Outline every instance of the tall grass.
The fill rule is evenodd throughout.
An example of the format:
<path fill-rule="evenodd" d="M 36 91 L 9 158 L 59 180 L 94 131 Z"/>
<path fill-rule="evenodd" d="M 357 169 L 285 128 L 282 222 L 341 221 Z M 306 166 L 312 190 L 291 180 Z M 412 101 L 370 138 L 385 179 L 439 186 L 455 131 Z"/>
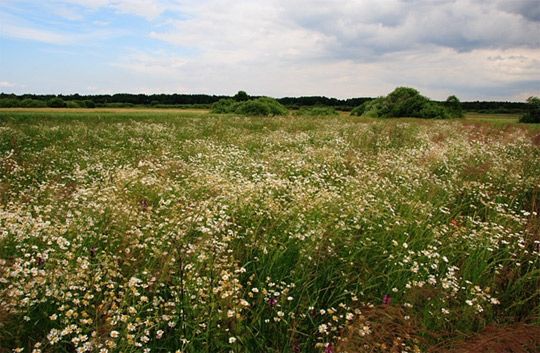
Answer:
<path fill-rule="evenodd" d="M 469 125 L 459 121 L 367 120 L 350 117 L 276 117 L 269 119 L 177 113 L 1 113 L 0 123 L 0 348 L 39 352 L 238 352 L 389 351 L 396 344 L 405 352 L 424 351 L 443 340 L 477 332 L 488 325 L 518 322 L 539 323 L 539 219 L 540 153 L 525 130 Z"/>

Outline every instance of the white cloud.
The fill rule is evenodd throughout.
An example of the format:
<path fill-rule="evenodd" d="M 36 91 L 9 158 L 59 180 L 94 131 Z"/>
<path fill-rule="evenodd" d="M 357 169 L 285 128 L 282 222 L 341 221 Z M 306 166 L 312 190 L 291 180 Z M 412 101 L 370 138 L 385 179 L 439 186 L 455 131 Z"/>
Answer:
<path fill-rule="evenodd" d="M 53 10 L 55 14 L 56 15 L 69 20 L 74 21 L 79 21 L 84 19 L 84 17 L 82 13 L 76 9 L 64 6 L 54 6 Z"/>
<path fill-rule="evenodd" d="M 151 33 L 149 37 L 184 47 L 195 48 L 205 56 L 214 57 L 218 56 L 221 61 L 229 63 L 235 62 L 239 63 L 256 61 L 265 62 L 273 60 L 287 60 L 295 58 L 318 56 L 328 38 L 321 34 L 305 29 L 287 20 L 279 6 L 274 2 L 254 2 L 240 1 L 236 2 L 216 0 L 183 5 L 182 12 L 188 19 L 171 21 L 169 30 L 159 32 L 155 31 Z"/>
<path fill-rule="evenodd" d="M 23 26 L 12 23 L 6 23 L 4 22 L 1 27 L 2 33 L 1 31 L 2 36 L 20 39 L 37 41 L 52 44 L 66 44 L 74 42 L 74 38 L 71 34 L 66 34 L 35 28 Z"/>
<path fill-rule="evenodd" d="M 63 0 L 64 4 L 78 5 L 79 6 L 95 10 L 101 8 L 107 7 L 121 13 L 131 14 L 145 18 L 149 20 L 152 20 L 160 16 L 164 11 L 177 8 L 175 1 L 169 0 Z"/>
<path fill-rule="evenodd" d="M 468 0 L 442 1 L 387 1 L 381 2 L 344 0 L 338 5 L 334 2 L 299 0 L 289 0 L 284 6 L 289 17 L 304 27 L 324 34 L 333 38 L 332 44 L 328 49 L 333 51 L 336 56 L 342 56 L 357 60 L 369 60 L 375 55 L 405 50 L 428 44 L 452 48 L 463 51 L 481 48 L 508 48 L 517 46 L 540 47 L 540 23 L 530 21 L 523 17 L 511 12 L 504 11 L 495 3 Z"/>
<path fill-rule="evenodd" d="M 147 90 L 154 86 L 154 91 L 172 92 L 176 91 L 232 94 L 241 89 L 246 90 L 251 94 L 277 96 L 323 95 L 340 97 L 373 96 L 388 94 L 394 87 L 403 85 L 416 87 L 433 99 L 444 99 L 453 93 L 464 99 L 488 99 L 492 97 L 503 99 L 518 97 L 525 88 L 519 89 L 520 82 L 540 80 L 540 49 L 483 49 L 466 52 L 459 52 L 449 48 L 430 47 L 423 50 L 414 50 L 380 56 L 376 62 L 360 62 L 342 59 L 338 60 L 316 61 L 306 64 L 302 61 L 267 61 L 247 60 L 240 65 L 237 60 L 223 60 L 222 56 L 205 55 L 190 59 L 165 53 L 135 53 L 125 58 L 115 66 L 129 71 L 140 81 L 147 82 Z"/>
<path fill-rule="evenodd" d="M 8 81 L 0 81 L 0 88 L 12 88 L 17 86 L 13 83 Z"/>
<path fill-rule="evenodd" d="M 113 28 L 107 29 L 98 29 L 92 28 L 85 31 L 73 32 L 75 31 L 49 29 L 52 26 L 37 25 L 26 19 L 0 12 L 0 38 L 3 37 L 15 39 L 27 40 L 56 45 L 70 45 L 83 43 L 87 43 L 91 41 L 98 41 L 104 39 L 111 38 L 125 34 L 125 30 L 121 30 Z"/>
<path fill-rule="evenodd" d="M 518 47 L 540 48 L 540 22 L 529 21 L 522 16 L 502 10 L 496 5 L 469 0 L 441 1 L 407 1 L 389 0 L 384 2 L 351 0 L 337 1 L 305 0 L 271 0 L 263 2 L 220 0 L 209 0 L 197 2 L 181 2 L 181 10 L 186 19 L 169 19 L 169 29 L 151 32 L 150 37 L 175 45 L 195 49 L 203 54 L 218 55 L 226 62 L 242 62 L 260 60 L 322 60 L 333 59 L 369 62 L 384 54 L 438 47 L 466 51 L 481 49 L 506 49 Z"/>
<path fill-rule="evenodd" d="M 155 53 L 133 52 L 124 59 L 117 63 L 113 63 L 114 66 L 124 69 L 127 69 L 136 73 L 148 75 L 162 76 L 166 77 L 172 73 L 177 73 L 185 66 L 188 61 L 182 57 L 171 56 L 164 53 Z"/>
<path fill-rule="evenodd" d="M 238 89 L 246 89 L 255 94 L 286 95 L 322 94 L 345 97 L 384 94 L 397 85 L 412 85 L 423 89 L 434 98 L 442 99 L 450 94 L 464 92 L 470 98 L 482 90 L 510 86 L 523 81 L 540 81 L 540 41 L 534 33 L 540 33 L 540 24 L 493 4 L 469 0 L 441 1 L 372 1 L 272 0 L 263 2 L 218 0 L 182 2 L 182 12 L 187 19 L 169 21 L 169 29 L 150 32 L 150 37 L 184 48 L 194 49 L 196 57 L 180 57 L 174 60 L 164 53 L 158 54 L 163 58 L 152 58 L 152 54 L 136 57 L 138 72 L 161 72 L 166 80 L 168 75 L 199 91 L 230 93 Z M 133 69 L 134 63 L 125 62 L 125 67 Z M 174 67 L 169 60 L 183 64 Z"/>
<path fill-rule="evenodd" d="M 511 2 L 500 0 L 384 0 L 258 0 L 63 0 L 58 2 L 69 9 L 80 9 L 82 13 L 99 9 L 109 14 L 128 13 L 142 18 L 121 25 L 133 26 L 134 32 L 140 33 L 138 26 L 143 18 L 147 20 L 141 28 L 150 28 L 145 38 L 129 40 L 132 49 L 125 54 L 125 42 L 119 43 L 118 58 L 111 59 L 117 78 L 108 77 L 110 87 L 131 91 L 150 90 L 169 92 L 175 91 L 231 94 L 242 88 L 251 93 L 277 96 L 294 95 L 324 95 L 346 97 L 387 94 L 396 85 L 414 86 L 430 97 L 440 99 L 454 93 L 469 99 L 500 96 L 514 97 L 525 92 L 535 91 L 533 85 L 540 82 L 540 26 L 535 10 L 539 0 L 518 0 Z M 28 22 L 3 21 L 5 36 L 37 40 L 48 43 L 65 44 L 81 42 L 81 34 L 57 31 Z M 114 16 L 102 21 L 95 18 L 85 28 L 105 27 L 115 30 Z M 105 58 L 109 53 L 99 53 Z"/>

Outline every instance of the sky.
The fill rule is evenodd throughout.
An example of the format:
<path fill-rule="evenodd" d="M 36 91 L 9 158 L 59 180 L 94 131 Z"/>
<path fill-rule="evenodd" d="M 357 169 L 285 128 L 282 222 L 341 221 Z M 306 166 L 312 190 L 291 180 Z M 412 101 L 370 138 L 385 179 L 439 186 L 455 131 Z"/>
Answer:
<path fill-rule="evenodd" d="M 48 94 L 175 93 L 233 94 L 243 89 L 250 94 L 276 97 L 320 95 L 341 98 L 385 95 L 398 86 L 413 86 L 432 99 L 444 99 L 453 93 L 463 100 L 507 100 L 522 101 L 531 95 L 540 96 L 540 0 L 192 0 L 0 0 L 0 92 Z"/>

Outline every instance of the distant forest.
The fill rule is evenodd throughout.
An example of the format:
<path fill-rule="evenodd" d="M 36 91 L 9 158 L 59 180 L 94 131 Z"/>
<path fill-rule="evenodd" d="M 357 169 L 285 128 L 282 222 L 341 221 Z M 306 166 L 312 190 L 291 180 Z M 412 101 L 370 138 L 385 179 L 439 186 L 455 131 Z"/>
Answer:
<path fill-rule="evenodd" d="M 128 94 L 124 93 L 109 95 L 40 95 L 28 94 L 20 95 L 0 93 L 0 108 L 21 107 L 67 107 L 71 108 L 120 107 L 138 107 L 175 108 L 185 108 L 190 107 L 209 108 L 213 103 L 225 98 L 234 98 L 234 96 L 195 94 Z M 282 104 L 292 109 L 308 106 L 328 106 L 340 110 L 349 111 L 365 102 L 374 98 L 364 97 L 344 99 L 331 98 L 323 96 L 304 96 L 302 97 L 285 97 L 276 99 Z M 518 102 L 482 101 L 461 102 L 463 110 L 470 112 L 489 113 L 524 113 L 527 109 L 527 104 Z"/>

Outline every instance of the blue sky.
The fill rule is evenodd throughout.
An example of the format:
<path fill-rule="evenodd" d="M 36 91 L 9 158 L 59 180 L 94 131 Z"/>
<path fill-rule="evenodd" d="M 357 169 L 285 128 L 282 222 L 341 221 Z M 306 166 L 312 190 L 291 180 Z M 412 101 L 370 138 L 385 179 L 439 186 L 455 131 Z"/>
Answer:
<path fill-rule="evenodd" d="M 464 99 L 521 100 L 540 92 L 540 0 L 535 0 L 365 0 L 250 0 L 130 0 L 56 0 L 50 1 L 0 0 L 0 91 L 19 93 L 70 93 L 91 94 L 124 92 L 137 93 L 188 93 L 233 94 L 241 89 L 255 95 L 284 96 L 323 95 L 343 98 L 386 94 L 397 86 L 413 86 L 431 98 L 442 99 L 453 93 Z"/>

